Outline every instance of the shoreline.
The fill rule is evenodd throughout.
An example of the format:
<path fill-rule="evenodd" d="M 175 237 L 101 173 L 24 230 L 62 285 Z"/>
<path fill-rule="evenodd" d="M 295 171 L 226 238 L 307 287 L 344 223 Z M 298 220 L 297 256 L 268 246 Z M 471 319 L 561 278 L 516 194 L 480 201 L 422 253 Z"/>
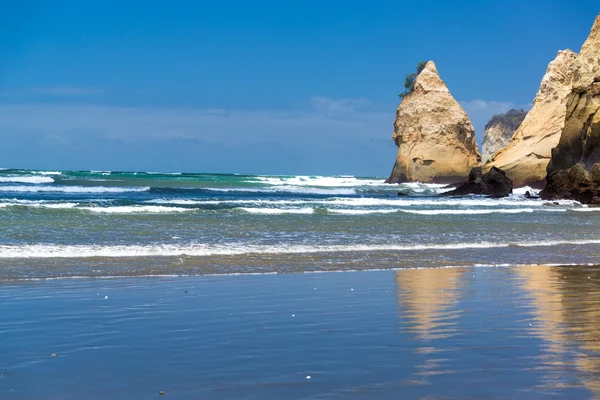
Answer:
<path fill-rule="evenodd" d="M 596 267 L 600 269 L 600 262 L 592 262 L 588 263 L 549 263 L 537 264 L 533 263 L 513 264 L 509 263 L 491 264 L 453 265 L 426 267 L 401 267 L 379 268 L 351 269 L 327 270 L 315 270 L 284 272 L 273 271 L 271 272 L 243 272 L 221 273 L 191 274 L 151 274 L 129 275 L 83 275 L 43 277 L 15 278 L 0 278 L 0 286 L 20 283 L 71 280 L 92 280 L 97 281 L 148 279 L 154 280 L 167 279 L 203 278 L 220 277 L 259 276 L 297 276 L 319 274 L 362 273 L 369 273 L 429 270 L 458 269 L 482 269 L 503 268 L 507 269 L 518 268 L 529 268 L 533 267 L 546 268 L 550 267 L 565 268 L 577 268 Z"/>

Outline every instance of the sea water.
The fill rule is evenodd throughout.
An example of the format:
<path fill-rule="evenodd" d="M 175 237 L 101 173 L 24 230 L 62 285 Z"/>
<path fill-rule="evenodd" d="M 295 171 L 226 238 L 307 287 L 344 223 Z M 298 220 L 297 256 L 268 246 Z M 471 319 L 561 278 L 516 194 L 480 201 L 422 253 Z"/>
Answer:
<path fill-rule="evenodd" d="M 525 187 L 504 199 L 440 197 L 447 187 L 414 183 L 388 186 L 379 178 L 344 176 L 276 176 L 96 171 L 40 171 L 1 169 L 0 173 L 0 398 L 147 398 L 163 392 L 172 398 L 410 398 L 435 397 L 538 398 L 599 396 L 598 310 L 600 306 L 600 287 L 596 264 L 600 263 L 600 209 L 574 202 L 525 199 Z"/>

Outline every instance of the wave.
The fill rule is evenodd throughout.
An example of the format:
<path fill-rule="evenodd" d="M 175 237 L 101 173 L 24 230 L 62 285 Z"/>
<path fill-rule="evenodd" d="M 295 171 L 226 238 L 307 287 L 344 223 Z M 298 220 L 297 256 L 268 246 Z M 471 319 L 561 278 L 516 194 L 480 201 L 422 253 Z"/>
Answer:
<path fill-rule="evenodd" d="M 494 208 L 445 209 L 373 208 L 335 208 L 339 204 L 329 201 L 289 200 L 232 200 L 228 201 L 214 200 L 188 200 L 184 199 L 166 200 L 147 200 L 143 204 L 129 205 L 106 205 L 114 200 L 107 199 L 75 202 L 63 202 L 51 200 L 36 200 L 0 199 L 0 208 L 19 207 L 45 208 L 52 209 L 73 209 L 97 213 L 116 214 L 124 214 L 135 213 L 139 214 L 174 213 L 196 211 L 242 211 L 250 214 L 273 215 L 298 214 L 362 215 L 398 213 L 434 216 L 435 215 L 474 215 L 497 214 L 512 214 L 542 212 L 566 212 L 570 211 L 583 212 L 600 212 L 600 207 L 590 208 L 582 206 L 578 208 L 568 208 L 552 206 L 544 207 L 542 202 L 536 207 Z"/>
<path fill-rule="evenodd" d="M 50 177 L 44 176 L 4 176 L 0 178 L 0 183 L 25 183 L 36 184 L 53 183 L 54 179 Z"/>
<path fill-rule="evenodd" d="M 469 198 L 446 198 L 442 197 L 434 198 L 414 198 L 410 199 L 403 198 L 393 199 L 364 197 L 362 198 L 333 198 L 327 203 L 337 204 L 347 206 L 378 206 L 382 205 L 389 206 L 465 206 L 469 207 L 478 206 L 488 207 L 501 206 L 519 206 L 526 205 L 530 207 L 539 207 L 548 205 L 541 200 L 537 199 L 527 199 L 520 197 L 510 197 L 503 199 L 498 199 L 481 197 Z M 571 200 L 557 200 L 555 205 L 578 207 L 579 206 L 583 207 L 579 202 Z"/>
<path fill-rule="evenodd" d="M 244 207 L 240 207 L 236 210 L 241 210 L 253 214 L 265 214 L 270 215 L 293 214 L 313 214 L 316 210 L 312 208 L 286 209 L 270 208 L 258 208 Z"/>
<path fill-rule="evenodd" d="M 195 209 L 189 208 L 174 207 L 156 206 L 115 206 L 111 207 L 80 207 L 77 209 L 89 211 L 97 213 L 119 214 L 142 213 L 176 213 L 189 211 L 193 211 Z"/>
<path fill-rule="evenodd" d="M 143 192 L 151 189 L 148 187 L 112 187 L 92 186 L 88 187 L 82 186 L 0 186 L 0 192 L 47 192 L 70 193 L 114 193 L 137 192 Z"/>
<path fill-rule="evenodd" d="M 528 191 L 533 195 L 538 195 L 541 190 L 532 188 L 533 187 L 527 186 L 523 186 L 525 187 L 513 188 L 513 194 L 520 195 L 526 195 L 524 194 Z"/>
<path fill-rule="evenodd" d="M 32 173 L 42 175 L 59 175 L 63 173 L 60 171 L 32 171 Z"/>
<path fill-rule="evenodd" d="M 251 183 L 255 183 L 256 181 L 273 186 L 280 186 L 284 185 L 291 186 L 342 187 L 371 186 L 377 186 L 390 185 L 385 184 L 383 179 L 362 179 L 351 176 L 258 176 L 253 179 L 245 181 Z"/>
<path fill-rule="evenodd" d="M 320 195 L 356 195 L 357 193 L 355 189 L 343 188 L 335 189 L 331 188 L 315 188 L 296 186 L 275 186 L 273 187 L 235 188 L 204 188 L 204 190 L 216 192 L 235 192 L 258 193 L 285 193 L 311 195 L 313 194 Z"/>
<path fill-rule="evenodd" d="M 71 209 L 77 207 L 79 203 L 30 203 L 14 202 L 9 203 L 0 203 L 0 208 L 17 207 L 22 206 L 20 207 L 26 206 L 24 207 L 38 208 L 61 209 Z"/>
<path fill-rule="evenodd" d="M 411 251 L 444 250 L 485 249 L 517 247 L 547 247 L 571 245 L 585 245 L 600 244 L 600 238 L 591 240 L 571 240 L 555 241 L 521 242 L 517 243 L 509 242 L 500 243 L 496 242 L 432 244 L 408 245 L 384 245 L 366 244 L 332 245 L 251 245 L 233 243 L 216 245 L 201 244 L 177 245 L 70 245 L 40 244 L 16 246 L 12 245 L 0 245 L 0 258 L 94 258 L 98 257 L 109 258 L 193 256 L 220 256 L 252 254 L 290 254 L 323 253 L 373 252 L 382 251 L 398 252 Z"/>
<path fill-rule="evenodd" d="M 405 207 L 416 206 L 452 206 L 475 207 L 517 206 L 538 207 L 551 206 L 580 207 L 583 211 L 588 207 L 574 200 L 560 200 L 548 203 L 538 199 L 527 199 L 516 197 L 512 197 L 504 199 L 496 199 L 480 197 L 474 198 L 414 198 L 410 199 L 404 198 L 349 197 L 334 197 L 325 199 L 296 199 L 292 200 L 270 199 L 158 199 L 148 200 L 144 203 L 154 204 L 179 205 L 237 205 L 242 204 L 252 206 L 258 205 L 269 206 L 292 205 L 302 205 L 356 207 L 383 206 Z"/>
<path fill-rule="evenodd" d="M 499 214 L 507 214 L 530 213 L 542 211 L 547 212 L 565 212 L 569 210 L 565 209 L 553 208 L 555 209 L 514 208 L 516 209 L 478 209 L 456 210 L 398 210 L 407 213 L 423 215 L 470 215 Z"/>
<path fill-rule="evenodd" d="M 552 208 L 548 209 L 536 208 L 493 209 L 466 209 L 468 210 L 446 209 L 416 210 L 408 209 L 335 209 L 315 207 L 313 208 L 306 207 L 302 208 L 282 208 L 238 207 L 237 210 L 241 210 L 253 214 L 277 215 L 286 214 L 319 214 L 323 213 L 330 214 L 353 215 L 385 214 L 396 213 L 401 213 L 423 215 L 474 215 L 497 214 L 512 214 L 540 212 L 566 212 L 570 210 L 563 208 Z"/>

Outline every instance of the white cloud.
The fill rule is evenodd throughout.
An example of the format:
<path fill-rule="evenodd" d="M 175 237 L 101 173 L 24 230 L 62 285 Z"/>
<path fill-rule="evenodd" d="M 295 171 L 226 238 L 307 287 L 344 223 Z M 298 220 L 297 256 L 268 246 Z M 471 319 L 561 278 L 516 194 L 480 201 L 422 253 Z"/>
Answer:
<path fill-rule="evenodd" d="M 468 114 L 470 112 L 475 112 L 485 110 L 492 110 L 495 112 L 502 113 L 518 106 L 514 103 L 508 102 L 486 101 L 485 100 L 477 99 L 476 100 L 466 101 L 461 101 L 460 103 Z"/>
<path fill-rule="evenodd" d="M 364 98 L 347 98 L 335 100 L 329 97 L 315 96 L 310 99 L 316 111 L 332 114 L 345 114 L 371 110 L 374 108 L 372 102 Z"/>

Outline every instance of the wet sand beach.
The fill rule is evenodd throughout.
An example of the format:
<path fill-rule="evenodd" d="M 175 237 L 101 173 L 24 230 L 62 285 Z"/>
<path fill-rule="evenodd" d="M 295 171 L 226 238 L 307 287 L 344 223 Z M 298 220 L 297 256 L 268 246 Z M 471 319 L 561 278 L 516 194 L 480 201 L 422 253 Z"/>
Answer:
<path fill-rule="evenodd" d="M 588 399 L 600 396 L 600 268 L 596 266 L 534 266 L 405 269 L 396 271 L 342 272 L 256 275 L 98 279 L 62 279 L 3 283 L 0 288 L 0 332 L 0 392 L 2 399 L 113 399 L 152 398 L 162 392 L 171 399 L 284 399 L 343 398 L 371 399 L 390 398 Z"/>

